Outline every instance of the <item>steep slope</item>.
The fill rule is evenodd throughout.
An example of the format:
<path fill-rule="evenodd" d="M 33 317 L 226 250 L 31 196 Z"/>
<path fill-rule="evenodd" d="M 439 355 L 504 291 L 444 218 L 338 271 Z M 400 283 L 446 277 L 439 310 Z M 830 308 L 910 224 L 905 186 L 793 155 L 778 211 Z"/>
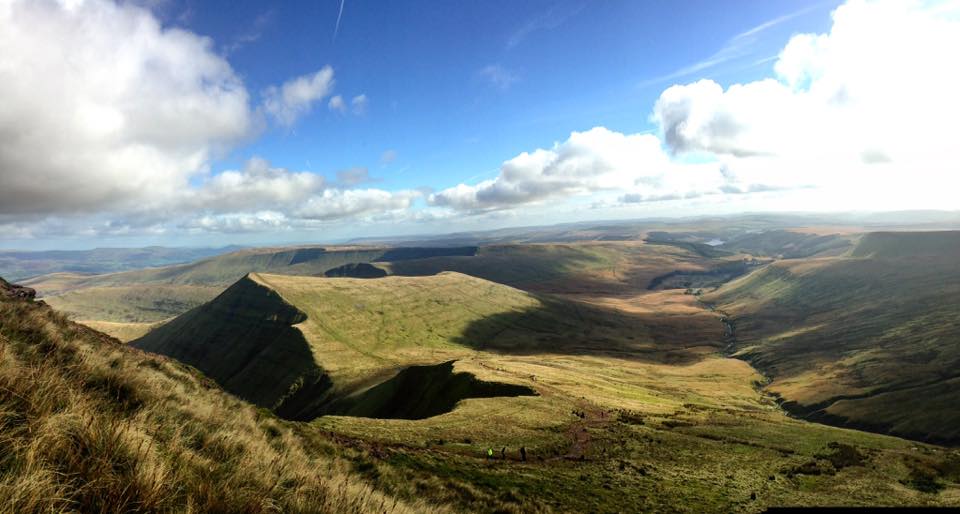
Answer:
<path fill-rule="evenodd" d="M 875 232 L 864 235 L 850 254 L 854 257 L 903 258 L 918 257 L 960 257 L 960 231 L 930 231 L 928 232 Z"/>
<path fill-rule="evenodd" d="M 632 355 L 649 361 L 694 362 L 700 355 L 687 347 L 691 342 L 679 336 L 674 344 L 658 345 L 656 336 L 640 317 L 553 298 L 539 297 L 513 288 L 458 273 L 446 272 L 426 277 L 387 277 L 379 279 L 326 278 L 259 274 L 248 275 L 211 302 L 181 316 L 132 343 L 136 347 L 174 357 L 202 370 L 231 392 L 292 419 L 308 419 L 330 411 L 330 403 L 373 387 L 411 366 L 428 365 L 472 357 L 479 351 L 512 354 Z M 698 342 L 708 349 L 717 339 Z"/>
<path fill-rule="evenodd" d="M 960 303 L 952 300 L 960 297 L 960 233 L 953 232 L 867 234 L 848 257 L 778 262 L 727 286 L 706 298 L 734 317 L 737 334 L 736 352 L 774 379 L 768 388 L 782 396 L 788 409 L 810 418 L 927 440 L 960 443 L 960 410 L 945 407 L 960 402 Z"/>
<path fill-rule="evenodd" d="M 0 512 L 20 513 L 63 512 L 382 512 L 393 504 L 396 512 L 419 512 L 432 509 L 423 503 L 410 506 L 370 489 L 358 475 L 348 472 L 345 458 L 365 460 L 362 455 L 349 452 L 315 434 L 305 435 L 295 426 L 267 414 L 222 392 L 210 381 L 184 365 L 121 345 L 111 338 L 74 323 L 0 279 Z"/>
<path fill-rule="evenodd" d="M 256 281 L 252 276 L 247 276 L 230 287 L 211 302 L 190 311 L 161 326 L 131 344 L 136 347 L 171 357 L 200 369 L 228 390 L 259 406 L 278 409 L 298 391 L 308 391 L 321 396 L 329 387 L 329 381 L 325 381 L 323 370 L 317 366 L 308 344 L 300 331 L 291 326 L 306 320 L 305 314 L 287 303 L 273 290 Z"/>
<path fill-rule="evenodd" d="M 515 289 L 458 274 L 445 273 L 437 276 L 417 278 L 392 277 L 377 280 L 339 279 L 252 274 L 238 281 L 214 300 L 180 316 L 130 344 L 136 347 L 169 356 L 196 367 L 236 395 L 293 419 L 307 419 L 329 410 L 328 403 L 380 383 L 413 364 L 432 364 L 469 355 L 471 346 L 497 347 L 523 351 L 542 346 L 533 338 L 551 334 L 537 327 L 562 324 L 561 319 L 567 313 L 556 307 L 539 310 L 539 300 Z M 467 326 L 486 316 L 504 315 L 505 319 L 475 334 L 466 333 Z M 410 413 L 399 416 L 417 416 L 415 404 Z"/>

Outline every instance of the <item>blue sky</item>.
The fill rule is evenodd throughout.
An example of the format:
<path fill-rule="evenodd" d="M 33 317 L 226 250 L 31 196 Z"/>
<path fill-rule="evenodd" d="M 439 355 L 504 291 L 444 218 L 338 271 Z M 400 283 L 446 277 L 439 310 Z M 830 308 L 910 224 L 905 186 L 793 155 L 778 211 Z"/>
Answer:
<path fill-rule="evenodd" d="M 957 209 L 952 192 L 960 187 L 952 134 L 959 115 L 960 70 L 951 64 L 960 45 L 960 2 L 949 0 L 595 2 L 559 1 L 412 2 L 294 1 L 272 3 L 183 0 L 0 0 L 0 147 L 0 248 L 80 248 L 100 246 L 260 244 L 333 241 L 383 234 L 423 234 L 576 221 L 777 211 L 885 211 L 911 209 Z"/>
<path fill-rule="evenodd" d="M 271 129 L 251 145 L 239 147 L 213 167 L 238 167 L 251 155 L 267 156 L 274 165 L 329 173 L 365 165 L 384 188 L 446 187 L 495 175 L 501 162 L 519 153 L 565 139 L 571 131 L 603 126 L 626 133 L 657 130 L 649 119 L 654 102 L 665 87 L 681 78 L 713 78 L 722 84 L 751 80 L 769 73 L 773 58 L 793 32 L 821 32 L 829 28 L 832 1 L 811 6 L 805 2 L 557 2 L 462 2 L 440 6 L 435 2 L 345 2 L 339 33 L 333 38 L 340 2 L 285 2 L 265 8 L 261 2 L 213 2 L 172 2 L 163 8 L 169 21 L 213 38 L 221 49 L 238 45 L 227 57 L 254 93 L 284 77 L 297 76 L 330 64 L 336 72 L 336 91 L 348 96 L 365 94 L 370 102 L 365 116 L 344 115 L 319 107 L 291 129 Z M 681 77 L 675 72 L 709 60 L 739 34 L 785 17 L 790 17 L 759 32 L 726 60 Z M 482 71 L 492 66 L 506 74 L 500 86 Z M 388 149 L 397 153 L 395 161 L 382 166 L 381 158 Z"/>

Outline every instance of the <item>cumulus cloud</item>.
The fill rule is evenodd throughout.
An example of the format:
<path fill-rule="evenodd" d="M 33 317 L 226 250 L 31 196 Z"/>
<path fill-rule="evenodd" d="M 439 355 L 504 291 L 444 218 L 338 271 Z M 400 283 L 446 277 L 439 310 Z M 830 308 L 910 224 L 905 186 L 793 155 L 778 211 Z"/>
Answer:
<path fill-rule="evenodd" d="M 320 174 L 274 167 L 264 159 L 252 158 L 241 169 L 212 173 L 210 161 L 261 131 L 261 112 L 283 125 L 291 125 L 331 92 L 334 72 L 329 66 L 265 90 L 261 106 L 253 108 L 246 87 L 210 39 L 176 28 L 165 28 L 150 11 L 134 4 L 97 0 L 69 2 L 14 1 L 0 2 L 0 125 L 0 234 L 10 238 L 75 235 L 161 234 L 170 231 L 255 231 L 302 225 L 310 220 L 296 214 L 327 220 L 366 216 L 408 205 L 421 194 L 370 189 L 358 193 L 340 190 L 371 180 L 365 170 L 342 172 L 332 184 Z M 365 110 L 367 98 L 360 94 L 351 101 L 352 110 Z"/>
<path fill-rule="evenodd" d="M 248 137 L 255 128 L 246 90 L 230 65 L 213 51 L 211 41 L 179 29 L 164 29 L 146 9 L 100 1 L 74 2 L 67 6 L 51 2 L 13 1 L 0 5 L 0 116 L 0 214 L 87 212 L 139 204 L 148 190 L 153 198 L 171 196 L 187 185 L 189 176 L 203 169 L 211 155 Z"/>
<path fill-rule="evenodd" d="M 279 123 L 285 126 L 290 126 L 298 119 L 310 111 L 314 103 L 324 98 L 332 91 L 334 83 L 334 72 L 330 66 L 326 66 L 316 72 L 298 77 L 290 80 L 278 87 L 274 86 L 267 88 L 264 93 L 263 106 L 265 111 Z"/>
<path fill-rule="evenodd" d="M 281 230 L 289 230 L 291 221 L 282 213 L 274 211 L 260 211 L 247 213 L 210 214 L 186 221 L 181 227 L 192 233 L 203 232 L 238 233 L 246 233 Z"/>
<path fill-rule="evenodd" d="M 298 172 L 272 166 L 269 162 L 261 158 L 253 158 L 240 170 L 229 170 L 212 177 L 186 193 L 179 202 L 163 212 L 164 218 L 176 217 L 178 212 L 186 212 L 187 220 L 178 222 L 184 227 L 201 230 L 221 230 L 229 232 L 254 231 L 275 228 L 293 228 L 310 226 L 310 221 L 327 221 L 356 218 L 409 208 L 422 193 L 415 191 L 389 191 L 378 189 L 351 189 L 357 185 L 373 181 L 366 168 L 353 168 L 336 172 L 336 182 L 327 181 L 323 176 L 307 171 Z M 158 213 L 144 213 L 142 224 L 153 223 Z"/>
<path fill-rule="evenodd" d="M 327 190 L 321 195 L 316 196 L 307 201 L 305 205 L 297 211 L 297 215 L 301 218 L 326 221 L 351 217 L 380 214 L 386 211 L 394 211 L 408 209 L 421 194 L 416 191 L 404 191 L 392 192 L 376 189 L 352 189 L 348 190 Z"/>
<path fill-rule="evenodd" d="M 297 205 L 325 189 L 327 184 L 323 176 L 307 171 L 296 172 L 281 168 L 272 167 L 269 162 L 261 158 L 251 158 L 241 170 L 228 170 L 208 178 L 196 187 L 184 190 L 179 198 L 171 204 L 177 210 L 203 210 L 209 212 L 226 212 L 267 210 L 285 206 Z"/>
<path fill-rule="evenodd" d="M 790 175 L 795 182 L 806 181 L 852 192 L 881 185 L 883 178 L 891 191 L 900 184 L 941 183 L 947 175 L 956 175 L 954 126 L 960 117 L 960 102 L 956 102 L 956 91 L 960 90 L 960 70 L 951 64 L 960 45 L 960 7 L 950 3 L 854 0 L 834 10 L 832 30 L 825 34 L 799 34 L 790 39 L 774 64 L 774 77 L 724 88 L 709 79 L 665 89 L 655 106 L 654 118 L 661 126 L 666 144 L 674 153 L 703 152 L 736 159 L 741 169 L 755 168 L 772 177 Z"/>
<path fill-rule="evenodd" d="M 606 191 L 627 192 L 634 198 L 705 191 L 716 191 L 731 180 L 723 175 L 720 164 L 685 165 L 672 162 L 661 146 L 659 138 L 650 134 L 622 134 L 600 126 L 585 132 L 573 132 L 566 141 L 555 143 L 552 148 L 525 152 L 503 163 L 497 177 L 473 185 L 461 184 L 430 195 L 427 200 L 430 205 L 471 212 L 499 210 L 539 202 L 552 198 Z"/>

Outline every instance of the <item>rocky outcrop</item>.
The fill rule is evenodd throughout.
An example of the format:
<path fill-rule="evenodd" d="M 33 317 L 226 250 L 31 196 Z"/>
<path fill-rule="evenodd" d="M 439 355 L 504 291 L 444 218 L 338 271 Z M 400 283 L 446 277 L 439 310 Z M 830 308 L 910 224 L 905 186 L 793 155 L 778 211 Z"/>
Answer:
<path fill-rule="evenodd" d="M 0 298 L 9 299 L 32 300 L 36 297 L 36 291 L 33 289 L 28 287 L 12 284 L 0 277 Z"/>

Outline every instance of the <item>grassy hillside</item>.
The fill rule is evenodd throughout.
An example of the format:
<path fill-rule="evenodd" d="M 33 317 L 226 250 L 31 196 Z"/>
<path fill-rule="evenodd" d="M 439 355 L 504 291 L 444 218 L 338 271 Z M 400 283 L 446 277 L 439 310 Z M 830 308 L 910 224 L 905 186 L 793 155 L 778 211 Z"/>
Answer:
<path fill-rule="evenodd" d="M 358 263 L 374 262 L 379 267 L 399 275 L 431 275 L 443 271 L 455 271 L 534 291 L 582 296 L 620 296 L 644 288 L 653 277 L 679 269 L 702 270 L 714 265 L 713 261 L 682 249 L 627 242 L 619 243 L 535 244 L 472 247 L 425 248 L 415 247 L 397 248 L 317 247 L 245 250 L 185 265 L 94 276 L 60 273 L 35 278 L 25 282 L 36 289 L 45 300 L 74 319 L 92 323 L 123 339 L 150 323 L 174 317 L 208 301 L 248 273 L 255 272 L 295 275 L 350 275 Z"/>
<path fill-rule="evenodd" d="M 0 290 L 0 512 L 384 512 L 422 512 L 433 508 L 422 503 L 405 503 L 376 492 L 362 478 L 352 472 L 350 463 L 366 459 L 362 454 L 338 446 L 316 433 L 304 434 L 302 429 L 223 393 L 213 383 L 186 366 L 124 346 L 106 336 L 69 321 L 46 306 L 27 300 L 7 299 Z"/>
<path fill-rule="evenodd" d="M 241 292 L 269 303 L 252 310 L 245 301 L 228 309 L 228 298 L 220 298 L 207 312 L 206 326 L 183 328 L 177 346 L 205 345 L 216 362 L 233 360 L 234 348 L 251 346 L 276 355 L 300 339 L 267 340 L 260 324 L 274 321 L 300 332 L 318 368 L 330 377 L 333 402 L 324 406 L 332 413 L 299 425 L 306 432 L 328 433 L 342 445 L 364 449 L 377 458 L 372 462 L 356 462 L 356 472 L 398 498 L 427 500 L 467 511 L 504 512 L 606 512 L 656 510 L 696 512 L 758 512 L 771 505 L 960 505 L 960 454 L 945 449 L 884 436 L 788 419 L 757 387 L 762 377 L 744 361 L 718 356 L 723 326 L 712 317 L 713 331 L 668 331 L 648 323 L 660 318 L 701 323 L 694 296 L 651 290 L 622 309 L 600 303 L 592 305 L 541 297 L 462 274 L 445 273 L 435 276 L 370 279 L 316 278 L 255 274 L 228 295 Z M 308 413 L 307 380 L 293 381 L 286 417 Z M 293 362 L 269 358 L 261 369 L 272 369 L 283 382 Z M 249 337 L 212 337 L 233 330 L 228 323 L 252 327 Z M 476 393 L 476 383 L 498 384 L 494 397 Z M 524 387 L 536 395 L 518 394 Z M 423 409 L 442 404 L 440 411 Z"/>
<path fill-rule="evenodd" d="M 455 271 L 530 291 L 556 294 L 583 295 L 623 295 L 645 289 L 650 281 L 657 276 L 679 269 L 703 270 L 723 261 L 682 248 L 630 241 L 626 242 L 598 242 L 555 244 L 506 244 L 480 247 L 475 257 L 441 257 L 389 263 L 391 274 L 411 276 L 431 275 L 443 271 Z"/>
<path fill-rule="evenodd" d="M 96 275 L 69 273 L 54 273 L 23 281 L 35 289 L 49 303 L 75 320 L 88 321 L 118 337 L 125 337 L 147 324 L 171 318 L 211 300 L 231 284 L 251 272 L 267 272 L 300 275 L 321 275 L 327 271 L 358 263 L 399 261 L 437 255 L 469 255 L 476 252 L 476 247 L 401 248 L 369 247 L 291 247 L 247 249 L 186 264 Z"/>
<path fill-rule="evenodd" d="M 851 252 L 852 257 L 870 257 L 895 258 L 931 256 L 935 257 L 960 256 L 960 232 L 954 231 L 933 231 L 929 232 L 875 232 L 864 235 L 858 244 Z"/>
<path fill-rule="evenodd" d="M 106 320 L 123 323 L 153 323 L 171 318 L 207 301 L 221 292 L 223 287 L 213 286 L 150 284 L 146 285 L 114 286 L 108 287 L 98 286 L 75 290 L 52 296 L 44 296 L 44 300 L 59 311 L 74 319 L 81 320 Z"/>
<path fill-rule="evenodd" d="M 957 369 L 960 364 L 960 303 L 950 300 L 960 297 L 960 268 L 954 248 L 960 248 L 960 233 L 927 233 L 867 234 L 848 257 L 782 261 L 728 285 L 709 298 L 734 317 L 737 331 L 737 352 L 774 379 L 768 388 L 782 396 L 792 410 L 816 419 L 894 433 L 914 438 L 960 443 L 960 410 L 944 407 L 960 401 Z"/>
<path fill-rule="evenodd" d="M 133 346 L 168 355 L 199 368 L 229 390 L 257 404 L 298 419 L 324 410 L 326 402 L 367 388 L 414 364 L 433 364 L 474 355 L 479 350 L 520 354 L 635 354 L 644 358 L 682 361 L 694 358 L 681 345 L 657 347 L 651 330 L 639 317 L 562 300 L 538 297 L 507 286 L 456 273 L 446 272 L 426 277 L 389 277 L 378 279 L 327 278 L 256 274 L 245 277 L 211 302 L 181 316 L 133 342 Z M 707 346 L 715 342 L 707 339 L 698 343 Z"/>

